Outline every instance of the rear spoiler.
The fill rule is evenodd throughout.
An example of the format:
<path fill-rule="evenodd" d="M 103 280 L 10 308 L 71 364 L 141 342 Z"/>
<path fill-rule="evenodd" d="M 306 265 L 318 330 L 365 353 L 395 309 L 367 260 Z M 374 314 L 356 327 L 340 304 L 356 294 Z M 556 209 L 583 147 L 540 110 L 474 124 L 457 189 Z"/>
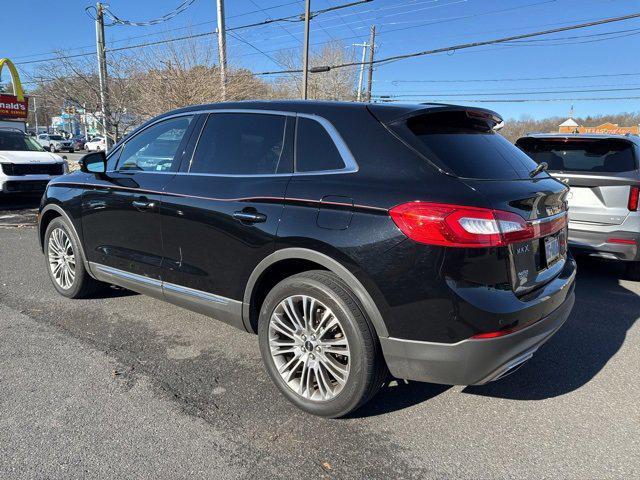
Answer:
<path fill-rule="evenodd" d="M 502 117 L 497 113 L 491 110 L 481 108 L 441 104 L 418 104 L 407 107 L 406 105 L 400 106 L 371 104 L 366 107 L 382 124 L 389 125 L 405 122 L 408 119 L 417 116 L 430 115 L 448 112 L 465 112 L 468 117 L 477 120 L 485 121 L 490 128 L 495 129 L 501 128 L 504 124 Z"/>

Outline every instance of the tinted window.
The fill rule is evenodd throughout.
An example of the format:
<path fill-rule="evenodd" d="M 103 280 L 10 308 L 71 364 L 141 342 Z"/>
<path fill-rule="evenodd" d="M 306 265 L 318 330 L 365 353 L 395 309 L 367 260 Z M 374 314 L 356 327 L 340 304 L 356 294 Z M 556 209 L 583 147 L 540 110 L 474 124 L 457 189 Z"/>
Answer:
<path fill-rule="evenodd" d="M 59 135 L 50 135 L 49 138 L 51 140 L 57 140 L 55 141 L 63 140 L 63 137 Z"/>
<path fill-rule="evenodd" d="M 44 151 L 42 147 L 32 137 L 16 132 L 0 130 L 0 151 Z"/>
<path fill-rule="evenodd" d="M 190 172 L 197 173 L 220 174 L 271 174 L 276 173 L 283 149 L 285 130 L 286 117 L 281 115 L 240 113 L 218 113 L 209 115 L 202 132 L 193 159 Z"/>
<path fill-rule="evenodd" d="M 339 152 L 334 142 L 324 127 L 318 122 L 309 118 L 299 117 L 297 125 L 296 162 L 296 171 L 301 172 L 308 172 L 343 169 L 345 165 Z"/>
<path fill-rule="evenodd" d="M 394 127 L 399 134 L 404 137 L 431 161 L 440 167 L 458 177 L 480 179 L 522 179 L 529 178 L 529 173 L 538 165 L 520 150 L 499 134 L 495 133 L 486 121 L 469 116 L 465 111 L 456 111 L 421 115 L 408 119 L 405 124 Z"/>
<path fill-rule="evenodd" d="M 550 138 L 546 139 L 540 138 L 525 138 L 518 141 L 518 145 L 537 163 L 546 162 L 550 171 L 565 171 L 605 173 L 616 173 L 629 171 L 637 169 L 632 143 L 623 140 L 609 139 L 580 139 Z"/>
<path fill-rule="evenodd" d="M 118 170 L 161 171 L 169 171 L 173 169 L 174 159 L 179 146 L 186 132 L 192 117 L 179 117 L 161 122 L 146 129 L 128 141 L 124 146 L 118 164 Z"/>

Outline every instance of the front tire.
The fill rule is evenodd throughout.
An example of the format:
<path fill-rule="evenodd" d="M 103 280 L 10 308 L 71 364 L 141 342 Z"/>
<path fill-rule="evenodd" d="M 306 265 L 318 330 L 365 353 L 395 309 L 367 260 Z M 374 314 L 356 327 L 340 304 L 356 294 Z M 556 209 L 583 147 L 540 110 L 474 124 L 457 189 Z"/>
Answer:
<path fill-rule="evenodd" d="M 62 295 L 69 298 L 83 298 L 88 296 L 104 286 L 104 284 L 92 278 L 85 269 L 79 243 L 72 230 L 64 220 L 59 217 L 51 221 L 46 230 L 44 240 L 44 248 L 47 270 L 54 287 Z"/>
<path fill-rule="evenodd" d="M 375 332 L 349 288 L 334 273 L 323 271 L 309 271 L 289 277 L 275 286 L 267 296 L 260 311 L 258 332 L 260 349 L 266 369 L 272 380 L 284 396 L 302 410 L 315 415 L 332 418 L 342 417 L 357 409 L 376 394 L 384 380 L 386 369 Z"/>

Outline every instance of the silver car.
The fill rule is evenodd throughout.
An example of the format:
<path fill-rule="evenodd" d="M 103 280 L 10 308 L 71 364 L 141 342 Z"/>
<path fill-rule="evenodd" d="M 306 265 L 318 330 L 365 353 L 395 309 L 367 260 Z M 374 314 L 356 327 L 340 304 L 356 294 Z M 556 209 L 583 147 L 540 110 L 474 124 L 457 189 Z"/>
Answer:
<path fill-rule="evenodd" d="M 37 140 L 44 149 L 49 151 L 53 153 L 65 150 L 71 153 L 73 153 L 75 149 L 74 144 L 71 139 L 66 139 L 60 135 L 48 134 L 40 134 L 37 136 Z"/>
<path fill-rule="evenodd" d="M 594 256 L 626 262 L 628 277 L 634 280 L 640 280 L 640 224 L 639 199 L 640 177 L 638 162 L 640 151 L 640 137 L 630 135 L 584 134 L 532 134 L 519 139 L 515 144 L 539 164 L 545 162 L 551 175 L 569 185 L 571 189 L 568 197 L 569 207 L 569 244 L 575 253 L 583 253 Z"/>

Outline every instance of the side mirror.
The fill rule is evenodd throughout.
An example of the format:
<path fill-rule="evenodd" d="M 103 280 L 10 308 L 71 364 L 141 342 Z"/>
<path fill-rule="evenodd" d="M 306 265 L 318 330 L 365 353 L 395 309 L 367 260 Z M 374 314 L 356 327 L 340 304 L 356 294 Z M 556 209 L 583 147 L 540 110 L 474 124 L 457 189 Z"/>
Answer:
<path fill-rule="evenodd" d="M 87 173 L 102 174 L 106 172 L 107 160 L 104 151 L 99 151 L 87 154 L 82 157 L 79 162 L 81 171 Z"/>

